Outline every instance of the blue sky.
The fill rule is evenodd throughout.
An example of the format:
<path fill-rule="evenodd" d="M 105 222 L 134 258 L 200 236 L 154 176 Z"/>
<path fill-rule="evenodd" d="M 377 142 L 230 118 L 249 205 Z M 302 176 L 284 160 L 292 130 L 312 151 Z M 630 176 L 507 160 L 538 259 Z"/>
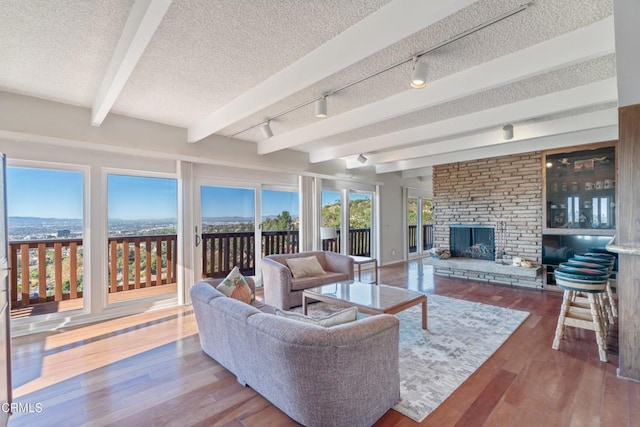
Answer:
<path fill-rule="evenodd" d="M 108 190 L 108 219 L 154 219 L 177 218 L 177 180 L 173 179 L 123 176 L 119 175 L 109 175 L 107 180 Z"/>
<path fill-rule="evenodd" d="M 7 170 L 8 204 L 9 216 L 21 216 L 82 219 L 82 173 L 78 172 L 32 168 L 10 167 Z M 156 219 L 177 218 L 177 181 L 173 179 L 112 175 L 107 178 L 108 194 L 107 206 L 109 219 Z M 239 216 L 244 217 L 252 217 L 254 213 L 254 189 L 203 186 L 202 191 L 203 217 Z M 298 216 L 298 194 L 293 192 L 262 190 L 263 216 L 277 215 L 287 209 L 293 217 Z"/>
<path fill-rule="evenodd" d="M 237 216 L 244 217 L 253 217 L 255 208 L 254 195 L 254 190 L 241 188 L 223 187 L 203 186 L 201 190 L 202 212 L 203 217 Z M 298 217 L 298 194 L 295 192 L 264 190 L 262 192 L 262 213 L 263 217 L 277 215 L 286 210 L 294 217 Z"/>
<path fill-rule="evenodd" d="M 48 217 L 57 218 L 69 218 L 78 219 L 82 218 L 83 206 L 82 181 L 82 173 L 69 171 L 55 171 L 40 169 L 7 167 L 7 194 L 8 216 Z"/>
<path fill-rule="evenodd" d="M 9 216 L 25 216 L 81 219 L 83 210 L 82 172 L 16 167 L 7 167 L 7 199 Z M 109 175 L 107 180 L 108 190 L 108 215 L 110 219 L 164 219 L 177 217 L 177 181 L 173 179 Z M 254 211 L 254 189 L 202 186 L 202 217 L 239 216 L 252 218 Z M 277 215 L 287 209 L 293 217 L 298 217 L 298 194 L 294 192 L 267 190 L 262 190 L 262 217 Z M 340 191 L 322 191 L 322 205 L 333 203 L 340 199 Z M 370 195 L 350 194 L 352 199 L 366 198 Z"/>

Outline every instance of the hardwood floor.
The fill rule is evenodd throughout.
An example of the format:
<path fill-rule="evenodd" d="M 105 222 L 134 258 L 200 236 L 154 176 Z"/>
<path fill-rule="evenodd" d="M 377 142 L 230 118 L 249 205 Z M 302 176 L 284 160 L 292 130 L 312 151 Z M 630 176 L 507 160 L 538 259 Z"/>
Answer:
<path fill-rule="evenodd" d="M 232 375 L 200 350 L 195 319 L 190 307 L 180 307 L 142 314 L 71 329 L 13 339 L 13 376 L 15 401 L 33 411 L 12 415 L 9 426 L 91 425 L 146 426 L 286 426 L 298 425 L 250 388 L 240 386 Z M 429 426 L 633 426 L 640 418 L 640 384 L 617 378 L 617 348 L 615 332 L 609 337 L 609 363 L 599 363 L 594 332 L 570 329 L 558 352 L 551 349 L 561 298 L 559 293 L 512 288 L 458 279 L 434 278 L 430 269 L 415 261 L 381 269 L 379 282 L 440 295 L 529 311 L 531 315 L 500 349 L 420 425 Z M 390 409 L 376 424 L 380 426 L 414 426 L 418 424 Z M 41 404 L 43 410 L 38 413 L 36 404 Z"/>

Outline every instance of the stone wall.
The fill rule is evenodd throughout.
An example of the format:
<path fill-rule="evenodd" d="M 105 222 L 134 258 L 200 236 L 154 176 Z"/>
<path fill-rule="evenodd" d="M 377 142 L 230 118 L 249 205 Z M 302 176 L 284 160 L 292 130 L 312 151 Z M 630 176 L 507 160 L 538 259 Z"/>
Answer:
<path fill-rule="evenodd" d="M 449 224 L 467 224 L 492 225 L 496 227 L 496 254 L 498 258 L 504 252 L 508 260 L 516 256 L 541 264 L 542 224 L 542 152 L 532 152 L 523 154 L 433 166 L 433 205 L 434 247 L 449 248 Z"/>

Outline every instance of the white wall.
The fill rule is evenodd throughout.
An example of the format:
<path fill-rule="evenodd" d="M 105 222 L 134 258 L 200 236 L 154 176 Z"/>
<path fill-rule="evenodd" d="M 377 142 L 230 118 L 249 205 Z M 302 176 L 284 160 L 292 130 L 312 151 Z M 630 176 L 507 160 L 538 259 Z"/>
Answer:
<path fill-rule="evenodd" d="M 186 143 L 186 129 L 122 116 L 110 113 L 100 128 L 90 126 L 91 109 L 68 105 L 0 91 L 0 138 L 17 142 L 32 141 L 60 147 L 78 148 L 136 156 L 150 157 L 232 167 L 243 167 L 247 169 L 298 174 L 322 174 L 349 181 L 371 182 L 375 177 L 372 167 L 356 171 L 347 170 L 343 161 L 333 161 L 315 164 L 308 163 L 308 154 L 293 150 L 285 150 L 265 155 L 258 155 L 255 143 L 213 135 L 195 144 Z"/>
<path fill-rule="evenodd" d="M 400 173 L 388 173 L 390 174 L 379 175 L 378 179 L 383 183 L 380 187 L 380 264 L 385 265 L 403 261 L 404 259 L 405 230 L 403 218 L 403 207 L 405 203 L 403 196 L 402 179 Z"/>

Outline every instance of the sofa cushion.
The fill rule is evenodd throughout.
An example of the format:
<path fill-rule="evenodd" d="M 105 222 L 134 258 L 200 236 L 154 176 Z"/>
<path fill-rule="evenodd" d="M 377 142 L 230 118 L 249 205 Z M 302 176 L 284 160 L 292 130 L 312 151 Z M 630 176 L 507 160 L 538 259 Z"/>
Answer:
<path fill-rule="evenodd" d="M 291 279 L 291 291 L 299 291 L 310 288 L 320 286 L 324 283 L 322 279 L 323 276 L 316 276 L 312 277 L 307 277 L 296 279 Z"/>
<path fill-rule="evenodd" d="M 276 308 L 276 315 L 303 322 L 325 327 L 330 327 L 354 321 L 357 319 L 358 312 L 357 307 L 350 307 L 348 308 L 334 313 L 321 319 L 314 319 L 308 316 L 295 312 L 284 311 Z"/>
<path fill-rule="evenodd" d="M 218 290 L 228 297 L 230 297 L 249 304 L 254 297 L 249 286 L 242 275 L 241 275 L 237 266 L 232 269 L 232 270 L 227 276 L 216 288 Z"/>
<path fill-rule="evenodd" d="M 322 267 L 316 256 L 312 256 L 308 257 L 303 257 L 293 258 L 287 259 L 287 263 L 291 271 L 294 278 L 299 278 L 322 275 L 326 273 Z"/>
<path fill-rule="evenodd" d="M 267 304 L 260 300 L 255 299 L 251 302 L 251 306 L 255 307 L 256 308 L 262 312 L 268 314 L 275 314 L 275 309 L 272 305 Z"/>
<path fill-rule="evenodd" d="M 325 275 L 319 277 L 323 285 L 324 284 L 328 284 L 343 281 L 349 280 L 349 277 L 347 273 L 340 273 L 332 272 L 328 271 Z"/>

